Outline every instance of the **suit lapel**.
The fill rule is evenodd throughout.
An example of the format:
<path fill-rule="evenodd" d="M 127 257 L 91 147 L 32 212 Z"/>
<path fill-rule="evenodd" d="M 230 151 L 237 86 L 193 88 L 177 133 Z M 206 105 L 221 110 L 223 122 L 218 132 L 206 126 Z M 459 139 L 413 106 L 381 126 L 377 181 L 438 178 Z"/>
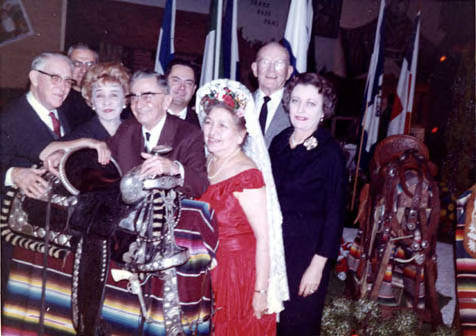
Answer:
<path fill-rule="evenodd" d="M 58 138 L 54 132 L 43 122 L 37 113 L 33 108 L 28 102 L 28 101 L 25 94 L 24 103 L 25 108 L 24 110 L 27 116 L 24 120 L 29 120 L 29 122 L 33 125 L 34 129 L 41 133 L 41 137 L 43 138 L 47 138 L 49 137 L 53 140 L 59 139 Z"/>
<path fill-rule="evenodd" d="M 173 144 L 173 140 L 176 132 L 177 124 L 175 119 L 176 117 L 170 115 L 166 115 L 166 119 L 159 138 L 157 145 L 165 145 L 172 146 Z"/>

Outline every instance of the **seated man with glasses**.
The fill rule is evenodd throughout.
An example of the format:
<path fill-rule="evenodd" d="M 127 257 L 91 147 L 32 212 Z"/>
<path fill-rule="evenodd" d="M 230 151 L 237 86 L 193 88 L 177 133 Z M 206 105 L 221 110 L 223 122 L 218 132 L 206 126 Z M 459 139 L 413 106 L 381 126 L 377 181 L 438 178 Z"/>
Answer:
<path fill-rule="evenodd" d="M 293 68 L 290 64 L 289 54 L 284 46 L 276 42 L 270 42 L 261 47 L 257 53 L 256 60 L 252 63 L 251 67 L 253 74 L 258 79 L 259 88 L 254 94 L 254 98 L 256 106 L 256 110 L 259 115 L 259 120 L 265 139 L 266 144 L 269 148 L 272 139 L 279 133 L 286 128 L 290 126 L 289 117 L 285 111 L 281 103 L 283 95 L 285 82 L 289 79 L 293 72 Z"/>
<path fill-rule="evenodd" d="M 78 43 L 69 47 L 67 54 L 71 60 L 73 65 L 73 71 L 72 76 L 75 82 L 70 93 L 64 103 L 63 108 L 66 114 L 69 123 L 72 130 L 76 129 L 76 127 L 94 117 L 95 115 L 94 111 L 88 105 L 81 94 L 82 81 L 89 68 L 98 62 L 98 54 L 84 43 Z"/>
<path fill-rule="evenodd" d="M 197 87 L 196 82 L 196 71 L 192 64 L 188 61 L 176 58 L 169 63 L 167 67 L 166 76 L 170 89 L 170 93 L 172 100 L 167 112 L 193 124 L 200 127 L 197 115 L 192 108 L 193 104 L 190 103 Z"/>
<path fill-rule="evenodd" d="M 112 153 L 112 157 L 115 158 L 124 174 L 134 167 L 141 165 L 141 172 L 144 176 L 167 175 L 181 175 L 184 180 L 184 184 L 181 190 L 187 197 L 198 197 L 205 191 L 208 185 L 208 180 L 205 166 L 204 139 L 200 128 L 177 117 L 166 113 L 172 100 L 167 81 L 164 76 L 151 72 L 137 71 L 130 79 L 130 100 L 132 112 L 135 117 L 125 121 L 121 124 L 114 136 L 106 141 Z M 170 146 L 173 150 L 163 155 L 155 155 L 151 153 L 153 148 L 159 145 Z"/>

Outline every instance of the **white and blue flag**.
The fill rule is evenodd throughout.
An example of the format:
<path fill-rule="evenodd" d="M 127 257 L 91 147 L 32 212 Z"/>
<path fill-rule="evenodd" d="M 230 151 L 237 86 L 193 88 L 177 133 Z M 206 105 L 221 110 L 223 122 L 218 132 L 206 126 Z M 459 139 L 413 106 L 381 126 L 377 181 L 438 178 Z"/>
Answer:
<path fill-rule="evenodd" d="M 166 70 L 168 64 L 174 57 L 174 38 L 175 24 L 176 0 L 167 0 L 162 21 L 158 42 L 154 70 L 160 74 L 164 74 Z"/>

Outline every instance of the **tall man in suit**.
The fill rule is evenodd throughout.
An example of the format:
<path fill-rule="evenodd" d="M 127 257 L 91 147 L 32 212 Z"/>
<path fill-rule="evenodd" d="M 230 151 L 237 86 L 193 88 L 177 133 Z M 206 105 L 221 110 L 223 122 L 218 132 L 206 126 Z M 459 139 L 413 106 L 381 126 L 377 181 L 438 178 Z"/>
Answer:
<path fill-rule="evenodd" d="M 37 198 L 45 194 L 48 184 L 41 176 L 46 170 L 42 168 L 36 168 L 32 166 L 40 164 L 39 154 L 50 142 L 69 132 L 69 127 L 64 114 L 60 107 L 68 94 L 73 83 L 72 72 L 72 64 L 69 58 L 61 54 L 51 53 L 43 53 L 33 59 L 29 73 L 30 87 L 28 93 L 8 104 L 0 115 L 0 201 L 5 197 L 6 187 L 15 185 L 30 197 Z M 13 250 L 11 244 L 2 241 L 1 248 L 1 276 L 2 308 L 4 295 L 8 281 L 10 262 Z"/>
<path fill-rule="evenodd" d="M 258 52 L 255 60 L 251 66 L 253 74 L 258 79 L 259 88 L 254 94 L 257 111 L 260 111 L 259 119 L 268 148 L 272 139 L 279 133 L 286 128 L 290 126 L 289 117 L 286 113 L 281 103 L 285 84 L 292 74 L 293 68 L 290 64 L 289 54 L 285 47 L 276 42 L 270 42 L 261 47 Z"/>
<path fill-rule="evenodd" d="M 60 108 L 67 96 L 74 81 L 72 77 L 72 64 L 69 58 L 61 54 L 51 53 L 43 53 L 33 60 L 29 74 L 30 86 L 29 92 L 6 106 L 4 112 L 0 114 L 0 157 L 2 196 L 4 196 L 4 186 L 16 185 L 29 197 L 39 197 L 46 191 L 47 183 L 41 176 L 46 170 L 31 167 L 35 164 L 39 164 L 39 154 L 50 142 L 68 133 L 70 129 L 64 113 Z"/>
<path fill-rule="evenodd" d="M 63 105 L 63 108 L 71 128 L 73 130 L 78 126 L 93 117 L 95 113 L 88 105 L 82 95 L 81 92 L 82 81 L 87 71 L 98 62 L 98 54 L 87 45 L 83 43 L 78 43 L 71 46 L 68 50 L 67 55 L 71 59 L 73 66 L 73 78 L 75 82 L 68 96 Z"/>
<path fill-rule="evenodd" d="M 167 70 L 165 75 L 167 79 L 172 99 L 168 109 L 168 113 L 199 126 L 197 115 L 193 109 L 189 105 L 195 92 L 197 87 L 196 82 L 196 70 L 190 62 L 180 59 L 175 59 L 168 64 Z"/>
<path fill-rule="evenodd" d="M 153 72 L 146 72 L 138 71 L 131 77 L 130 86 L 130 97 L 132 111 L 135 117 L 122 123 L 114 136 L 106 141 L 113 155 L 124 174 L 136 166 L 141 165 L 141 173 L 145 176 L 151 176 L 164 174 L 171 175 L 181 175 L 185 181 L 181 191 L 189 197 L 198 197 L 205 191 L 208 185 L 208 181 L 205 163 L 203 134 L 198 127 L 166 112 L 170 105 L 172 100 L 166 78 Z M 157 145 L 166 145 L 172 147 L 172 151 L 164 155 L 159 156 L 148 153 Z"/>

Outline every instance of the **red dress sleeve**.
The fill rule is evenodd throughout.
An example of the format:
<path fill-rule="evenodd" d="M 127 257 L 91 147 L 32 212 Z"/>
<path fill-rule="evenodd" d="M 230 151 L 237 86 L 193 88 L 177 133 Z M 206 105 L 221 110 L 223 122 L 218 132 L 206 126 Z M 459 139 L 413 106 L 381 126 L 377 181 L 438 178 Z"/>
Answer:
<path fill-rule="evenodd" d="M 254 169 L 249 169 L 242 172 L 236 175 L 233 179 L 232 185 L 230 186 L 233 191 L 237 192 L 241 192 L 245 189 L 257 189 L 261 188 L 265 185 L 263 177 L 261 172 L 259 169 L 253 168 Z"/>

